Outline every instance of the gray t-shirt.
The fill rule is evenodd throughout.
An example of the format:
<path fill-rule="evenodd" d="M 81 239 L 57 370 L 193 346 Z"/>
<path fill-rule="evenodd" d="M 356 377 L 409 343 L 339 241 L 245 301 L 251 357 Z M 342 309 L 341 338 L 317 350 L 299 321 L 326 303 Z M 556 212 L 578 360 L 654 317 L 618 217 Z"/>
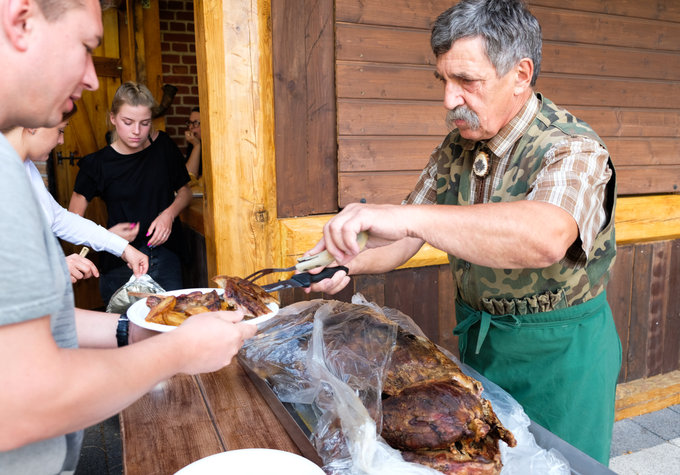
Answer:
<path fill-rule="evenodd" d="M 49 227 L 32 189 L 21 160 L 4 136 L 0 135 L 0 326 L 25 321 L 50 315 L 52 334 L 58 346 L 65 348 L 77 348 L 77 338 L 75 325 L 73 292 L 69 273 L 61 247 Z M 38 442 L 7 452 L 0 452 L 0 474 L 49 474 L 74 472 L 76 466 L 82 441 L 82 431 Z"/>

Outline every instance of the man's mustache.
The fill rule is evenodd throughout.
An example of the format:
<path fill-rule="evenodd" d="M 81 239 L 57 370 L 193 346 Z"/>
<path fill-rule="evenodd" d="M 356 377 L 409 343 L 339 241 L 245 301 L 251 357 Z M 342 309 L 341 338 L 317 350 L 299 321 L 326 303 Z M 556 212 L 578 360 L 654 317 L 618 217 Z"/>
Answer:
<path fill-rule="evenodd" d="M 447 112 L 446 122 L 448 127 L 451 129 L 457 128 L 456 127 L 453 122 L 457 120 L 462 120 L 466 122 L 467 126 L 472 130 L 477 130 L 480 126 L 480 121 L 478 115 L 472 110 L 465 106 L 457 106 L 457 107 Z"/>

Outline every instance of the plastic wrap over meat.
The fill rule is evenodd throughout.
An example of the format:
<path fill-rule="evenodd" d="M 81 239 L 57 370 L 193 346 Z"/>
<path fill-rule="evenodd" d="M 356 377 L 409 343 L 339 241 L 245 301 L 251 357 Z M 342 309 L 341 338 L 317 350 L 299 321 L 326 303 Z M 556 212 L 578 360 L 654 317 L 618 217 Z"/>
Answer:
<path fill-rule="evenodd" d="M 477 374 L 473 379 L 462 372 L 455 358 L 433 345 L 409 317 L 395 310 L 368 303 L 358 293 L 351 304 L 328 300 L 317 300 L 297 303 L 281 309 L 276 317 L 265 323 L 256 337 L 248 340 L 241 351 L 241 359 L 268 384 L 282 402 L 308 406 L 313 417 L 310 438 L 323 462 L 327 474 L 498 474 L 503 459 L 503 474 L 569 474 L 569 468 L 558 454 L 548 453 L 537 446 L 528 430 L 529 420 L 517 403 L 500 388 Z M 514 445 L 517 437 L 517 447 L 509 449 L 505 442 Z"/>

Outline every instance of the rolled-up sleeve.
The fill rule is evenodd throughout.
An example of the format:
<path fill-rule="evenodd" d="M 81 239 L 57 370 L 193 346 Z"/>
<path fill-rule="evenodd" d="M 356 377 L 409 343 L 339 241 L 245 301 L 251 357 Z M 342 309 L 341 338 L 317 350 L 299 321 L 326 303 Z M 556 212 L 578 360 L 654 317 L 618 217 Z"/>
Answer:
<path fill-rule="evenodd" d="M 597 141 L 582 137 L 570 137 L 553 146 L 544 157 L 544 168 L 540 171 L 529 192 L 526 199 L 551 203 L 567 211 L 575 220 L 578 226 L 582 252 L 586 259 L 589 255 L 595 238 L 606 223 L 605 197 L 607 185 L 612 175 L 612 171 L 608 165 L 609 153 Z"/>

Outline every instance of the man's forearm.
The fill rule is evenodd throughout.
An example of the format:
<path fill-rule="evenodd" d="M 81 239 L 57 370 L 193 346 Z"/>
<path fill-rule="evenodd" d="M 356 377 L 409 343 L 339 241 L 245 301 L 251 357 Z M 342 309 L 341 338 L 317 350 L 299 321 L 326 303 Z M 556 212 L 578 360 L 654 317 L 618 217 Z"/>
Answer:
<path fill-rule="evenodd" d="M 345 264 L 350 270 L 350 275 L 367 274 L 379 274 L 391 271 L 403 264 L 416 254 L 423 244 L 421 240 L 414 238 L 406 238 L 389 245 L 365 250 L 359 254 L 353 259 Z"/>
<path fill-rule="evenodd" d="M 578 228 L 574 219 L 567 212 L 556 206 L 547 203 L 524 200 L 510 203 L 498 203 L 467 206 L 450 206 L 438 205 L 412 209 L 404 219 L 410 222 L 411 232 L 436 248 L 478 265 L 499 268 L 536 268 L 547 267 L 562 258 L 568 248 L 578 237 Z"/>

